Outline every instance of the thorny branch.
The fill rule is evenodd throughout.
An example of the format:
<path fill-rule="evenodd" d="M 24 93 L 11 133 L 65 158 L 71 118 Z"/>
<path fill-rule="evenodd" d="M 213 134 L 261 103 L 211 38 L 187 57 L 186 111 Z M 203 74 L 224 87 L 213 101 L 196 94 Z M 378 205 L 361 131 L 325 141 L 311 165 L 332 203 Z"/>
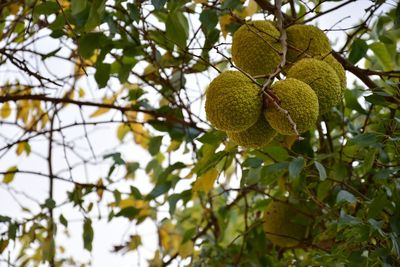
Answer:
<path fill-rule="evenodd" d="M 270 87 L 273 81 L 279 74 L 282 70 L 286 63 L 287 47 L 287 34 L 283 24 L 284 19 L 283 14 L 281 10 L 282 6 L 281 0 L 275 0 L 275 11 L 276 9 L 275 15 L 277 19 L 277 27 L 280 32 L 280 38 L 279 38 L 282 50 L 280 53 L 281 60 L 274 72 L 268 76 L 267 80 L 264 83 L 262 87 L 262 92 L 266 100 L 266 105 L 272 103 L 277 110 L 285 115 L 292 127 L 294 132 L 299 140 L 303 140 L 298 131 L 296 123 L 293 120 L 289 112 L 281 107 L 278 102 L 279 101 L 275 95 L 271 92 Z"/>
<path fill-rule="evenodd" d="M 341 53 L 334 51 L 332 51 L 333 56 L 344 66 L 344 68 L 352 73 L 357 77 L 367 86 L 372 89 L 374 89 L 378 87 L 375 82 L 373 82 L 371 78 L 368 76 L 375 75 L 366 70 L 364 70 L 359 68 L 355 66 L 344 57 Z M 274 13 L 276 9 L 274 5 L 265 0 L 256 0 L 256 1 L 261 8 L 269 12 L 270 13 Z M 283 20 L 285 25 L 289 25 L 297 20 L 286 14 L 282 14 L 283 16 Z M 353 1 L 347 1 L 346 4 L 348 4 Z M 321 13 L 320 17 L 325 12 L 321 12 Z M 377 5 L 382 5 L 378 3 Z"/>
<path fill-rule="evenodd" d="M 201 131 L 205 131 L 205 130 L 191 123 L 170 114 L 161 114 L 154 110 L 149 110 L 140 108 L 133 106 L 127 106 L 125 107 L 112 104 L 102 103 L 97 103 L 93 102 L 76 100 L 68 98 L 63 98 L 49 97 L 45 95 L 41 94 L 33 94 L 31 95 L 12 95 L 0 96 L 0 103 L 3 103 L 11 101 L 28 100 L 36 100 L 45 102 L 49 102 L 54 104 L 63 103 L 73 104 L 79 106 L 79 107 L 84 106 L 92 107 L 105 108 L 117 110 L 123 113 L 131 111 L 135 111 L 145 113 L 153 116 L 156 118 L 163 118 L 170 122 L 178 123 L 189 126 Z"/>

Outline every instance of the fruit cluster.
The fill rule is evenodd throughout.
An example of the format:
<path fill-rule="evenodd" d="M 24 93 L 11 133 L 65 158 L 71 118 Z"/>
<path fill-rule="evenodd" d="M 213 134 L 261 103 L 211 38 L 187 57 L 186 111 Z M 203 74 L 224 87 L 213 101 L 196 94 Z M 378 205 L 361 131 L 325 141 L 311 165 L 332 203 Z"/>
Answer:
<path fill-rule="evenodd" d="M 256 81 L 261 81 L 273 73 L 282 61 L 281 55 L 283 50 L 280 40 L 280 33 L 271 21 L 253 21 L 243 25 L 233 34 L 232 51 L 232 59 L 239 71 L 226 71 L 222 73 L 211 82 L 207 91 L 205 107 L 207 118 L 214 127 L 227 133 L 229 138 L 241 146 L 258 148 L 267 144 L 274 138 L 277 133 L 284 135 L 293 135 L 307 131 L 314 127 L 320 115 L 329 111 L 341 101 L 346 84 L 346 76 L 343 67 L 331 54 L 331 47 L 328 39 L 324 33 L 316 27 L 308 25 L 292 25 L 286 29 L 287 37 L 287 56 L 281 73 L 287 77 L 276 82 L 265 93 Z M 266 93 L 273 96 L 273 101 L 263 101 Z"/>
<path fill-rule="evenodd" d="M 328 39 L 324 33 L 316 27 L 308 25 L 292 25 L 286 29 L 287 37 L 286 60 L 282 60 L 282 50 L 279 32 L 271 21 L 253 21 L 243 25 L 234 33 L 232 45 L 232 59 L 239 71 L 227 71 L 223 72 L 211 82 L 206 93 L 205 109 L 207 118 L 214 127 L 227 133 L 228 137 L 240 146 L 251 148 L 266 146 L 278 133 L 284 135 L 293 135 L 305 132 L 313 128 L 316 124 L 318 118 L 340 102 L 346 87 L 346 75 L 343 67 L 331 54 L 331 47 Z M 265 218 L 264 229 L 269 240 L 276 245 L 283 247 L 291 247 L 299 245 L 306 237 L 310 223 L 310 219 L 305 212 L 286 202 L 274 200 L 269 205 L 264 214 Z M 264 91 L 260 84 L 277 70 L 277 66 L 281 66 L 281 72 L 286 78 L 277 81 Z"/>

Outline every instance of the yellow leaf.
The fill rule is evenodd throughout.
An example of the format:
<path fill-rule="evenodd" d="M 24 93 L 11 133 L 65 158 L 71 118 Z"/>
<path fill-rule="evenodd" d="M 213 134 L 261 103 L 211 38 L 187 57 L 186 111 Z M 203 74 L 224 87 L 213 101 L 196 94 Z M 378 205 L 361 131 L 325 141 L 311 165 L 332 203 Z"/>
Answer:
<path fill-rule="evenodd" d="M 68 9 L 70 6 L 70 2 L 66 0 L 58 0 L 63 9 Z"/>
<path fill-rule="evenodd" d="M 28 122 L 26 122 L 25 128 L 27 131 L 31 131 L 36 130 L 36 129 L 38 122 L 36 119 L 37 118 L 32 117 L 30 121 Z"/>
<path fill-rule="evenodd" d="M 128 247 L 130 251 L 135 250 L 142 244 L 141 237 L 139 235 L 132 235 L 130 236 L 131 240 L 130 239 Z"/>
<path fill-rule="evenodd" d="M 208 193 L 213 187 L 215 181 L 218 176 L 218 172 L 216 169 L 212 169 L 210 170 L 204 174 L 198 177 L 194 184 L 192 189 L 194 192 L 201 191 Z"/>
<path fill-rule="evenodd" d="M 22 120 L 25 124 L 26 123 L 28 119 L 29 113 L 30 103 L 31 105 L 30 101 L 26 100 L 22 100 L 21 102 L 20 100 L 18 107 L 17 118 Z"/>
<path fill-rule="evenodd" d="M 285 136 L 284 140 L 285 146 L 289 149 L 291 149 L 292 145 L 296 142 L 297 138 L 297 136 L 296 135 L 292 135 L 290 136 Z"/>
<path fill-rule="evenodd" d="M 19 143 L 17 147 L 16 152 L 17 155 L 21 155 L 23 151 L 24 153 L 24 150 L 27 154 L 28 156 L 30 153 L 30 145 L 26 142 L 23 142 Z"/>
<path fill-rule="evenodd" d="M 18 170 L 16 166 L 14 166 L 10 167 L 6 172 L 8 173 L 4 175 L 3 182 L 6 184 L 8 184 L 12 182 L 14 178 L 16 173 Z"/>
<path fill-rule="evenodd" d="M 245 18 L 248 16 L 251 16 L 257 11 L 258 7 L 257 2 L 256 4 L 255 0 L 250 0 L 248 4 L 242 11 L 237 13 L 238 16 L 244 19 Z"/>
<path fill-rule="evenodd" d="M 129 199 L 124 199 L 120 201 L 118 206 L 122 209 L 129 207 L 134 207 L 135 205 L 135 200 L 131 198 L 127 198 Z"/>
<path fill-rule="evenodd" d="M 146 122 L 147 122 L 154 119 L 154 116 L 150 114 L 146 113 L 143 115 L 143 121 Z"/>
<path fill-rule="evenodd" d="M 98 109 L 90 115 L 90 118 L 92 118 L 100 116 L 106 113 L 111 109 L 108 108 L 100 108 Z"/>
<path fill-rule="evenodd" d="M 148 147 L 147 146 L 148 140 L 148 133 L 142 124 L 132 124 L 132 130 L 134 134 L 134 140 L 136 144 L 140 145 L 144 148 Z"/>
<path fill-rule="evenodd" d="M 225 39 L 228 33 L 226 26 L 234 22 L 235 20 L 236 19 L 232 16 L 228 14 L 221 16 L 219 18 L 220 27 L 224 37 Z"/>
<path fill-rule="evenodd" d="M 97 184 L 96 192 L 99 197 L 99 200 L 101 200 L 103 196 L 104 189 L 103 186 L 103 182 L 101 178 L 100 178 L 97 183 L 96 186 Z"/>
<path fill-rule="evenodd" d="M 180 148 L 181 142 L 179 141 L 173 140 L 169 146 L 167 150 L 167 152 L 170 152 L 175 151 Z"/>
<path fill-rule="evenodd" d="M 181 235 L 179 235 L 176 231 L 176 225 L 175 225 L 170 222 L 168 222 L 163 225 L 162 226 L 159 231 L 160 239 L 162 247 L 171 254 L 173 254 L 177 253 L 181 243 L 182 239 L 183 239 Z"/>
<path fill-rule="evenodd" d="M 47 113 L 43 115 L 40 121 L 41 125 L 40 129 L 46 128 L 45 127 L 46 125 L 49 120 L 49 117 Z"/>
<path fill-rule="evenodd" d="M 179 249 L 179 253 L 182 259 L 186 259 L 185 258 L 192 255 L 193 254 L 194 246 L 193 242 L 190 240 L 181 245 Z"/>
<path fill-rule="evenodd" d="M 85 96 L 85 92 L 83 88 L 79 88 L 78 93 L 79 97 L 84 97 Z"/>
<path fill-rule="evenodd" d="M 9 10 L 12 15 L 16 15 L 18 12 L 21 6 L 21 4 L 19 3 L 13 3 L 15 4 L 10 4 L 8 7 Z"/>
<path fill-rule="evenodd" d="M 129 121 L 136 121 L 137 117 L 137 112 L 133 111 L 128 111 L 125 113 Z"/>
<path fill-rule="evenodd" d="M 10 116 L 11 112 L 10 104 L 7 102 L 5 103 L 4 103 L 2 107 L 0 112 L 0 116 L 4 119 L 5 119 Z"/>
<path fill-rule="evenodd" d="M 117 131 L 117 135 L 118 139 L 122 142 L 127 133 L 130 131 L 130 127 L 129 126 L 125 124 L 121 124 L 118 128 Z"/>
<path fill-rule="evenodd" d="M 161 251 L 157 250 L 156 251 L 154 254 L 154 258 L 150 260 L 149 261 L 149 267 L 162 267 L 164 265 L 162 260 L 160 256 L 160 252 Z"/>

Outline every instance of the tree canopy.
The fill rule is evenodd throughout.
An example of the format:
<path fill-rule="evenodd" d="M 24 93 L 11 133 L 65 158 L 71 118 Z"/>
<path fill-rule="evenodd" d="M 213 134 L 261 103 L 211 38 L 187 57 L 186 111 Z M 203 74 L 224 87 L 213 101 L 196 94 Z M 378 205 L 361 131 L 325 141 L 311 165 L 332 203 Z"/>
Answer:
<path fill-rule="evenodd" d="M 340 25 L 350 18 L 331 16 L 351 7 L 357 1 L 299 0 L 212 0 L 150 0 L 12 0 L 0 2 L 0 191 L 0 263 L 9 266 L 69 266 L 90 265 L 92 260 L 73 257 L 61 241 L 77 223 L 81 231 L 82 249 L 90 252 L 96 247 L 97 221 L 103 220 L 109 223 L 127 222 L 134 228 L 151 224 L 157 238 L 146 261 L 151 266 L 400 266 L 400 53 L 400 4 L 387 0 L 365 1 L 361 19 L 347 28 Z M 240 147 L 224 132 L 213 128 L 205 117 L 204 104 L 208 84 L 218 75 L 227 70 L 240 70 L 232 60 L 232 37 L 238 28 L 255 20 L 270 20 L 276 26 L 285 50 L 286 29 L 295 24 L 317 25 L 327 17 L 334 21 L 329 28 L 321 28 L 328 36 L 333 49 L 329 54 L 343 66 L 348 78 L 343 100 L 320 118 L 314 128 L 298 135 L 277 135 L 272 142 L 259 148 Z M 301 216 L 293 215 L 293 220 L 301 224 L 307 236 L 287 248 L 274 241 L 268 230 L 278 226 L 265 224 L 265 209 L 275 201 L 289 203 L 296 210 L 308 210 Z M 140 253 L 147 235 L 129 228 L 119 243 L 106 244 L 114 254 Z M 285 77 L 288 64 L 283 60 L 278 63 L 273 74 L 252 78 L 264 90 Z"/>

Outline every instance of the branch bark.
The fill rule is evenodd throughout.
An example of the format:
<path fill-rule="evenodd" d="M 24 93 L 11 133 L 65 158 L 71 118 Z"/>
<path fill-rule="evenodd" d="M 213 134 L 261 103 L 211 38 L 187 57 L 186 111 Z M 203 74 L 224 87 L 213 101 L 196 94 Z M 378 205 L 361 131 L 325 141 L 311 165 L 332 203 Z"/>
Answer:
<path fill-rule="evenodd" d="M 88 101 L 84 101 L 76 100 L 68 98 L 61 98 L 49 97 L 45 95 L 39 94 L 34 94 L 32 95 L 10 95 L 0 96 L 0 103 L 3 103 L 11 101 L 28 100 L 34 100 L 53 103 L 54 104 L 64 103 L 65 104 L 73 104 L 79 106 L 79 107 L 84 106 L 113 109 L 124 113 L 129 111 L 133 111 L 145 113 L 151 115 L 156 118 L 164 118 L 167 122 L 177 123 L 194 128 L 202 132 L 206 131 L 192 122 L 188 122 L 182 119 L 177 117 L 170 114 L 161 114 L 154 110 L 148 110 L 132 106 L 118 106 L 113 104 L 101 103 L 97 103 Z"/>

